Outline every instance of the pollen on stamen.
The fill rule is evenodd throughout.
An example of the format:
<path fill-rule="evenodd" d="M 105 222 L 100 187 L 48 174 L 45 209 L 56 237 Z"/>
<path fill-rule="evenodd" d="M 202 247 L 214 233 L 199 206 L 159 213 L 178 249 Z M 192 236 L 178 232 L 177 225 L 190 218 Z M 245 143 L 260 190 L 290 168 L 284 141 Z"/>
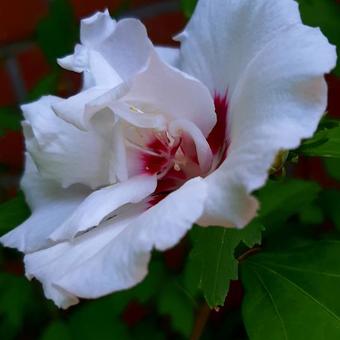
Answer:
<path fill-rule="evenodd" d="M 130 108 L 129 108 L 131 112 L 140 113 L 144 113 L 136 107 L 134 106 L 130 106 Z"/>

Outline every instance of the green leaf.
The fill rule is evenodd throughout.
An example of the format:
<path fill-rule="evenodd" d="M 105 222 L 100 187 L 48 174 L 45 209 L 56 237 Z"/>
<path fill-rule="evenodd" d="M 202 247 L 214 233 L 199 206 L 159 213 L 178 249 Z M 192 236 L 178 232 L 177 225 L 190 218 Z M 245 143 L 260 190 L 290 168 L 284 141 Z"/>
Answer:
<path fill-rule="evenodd" d="M 23 222 L 29 215 L 30 211 L 25 201 L 24 195 L 21 193 L 19 193 L 18 196 L 0 205 L 0 236 L 6 233 Z"/>
<path fill-rule="evenodd" d="M 194 11 L 197 1 L 198 0 L 181 0 L 181 8 L 184 14 L 187 18 L 190 18 Z"/>
<path fill-rule="evenodd" d="M 336 158 L 340 158 L 340 122 L 335 120 L 330 121 L 326 120 L 320 126 L 314 137 L 303 142 L 299 149 L 296 152 L 301 153 L 307 156 L 317 157 Z"/>
<path fill-rule="evenodd" d="M 57 71 L 50 74 L 44 78 L 40 80 L 36 86 L 30 91 L 27 97 L 27 101 L 34 101 L 38 99 L 42 96 L 44 95 L 48 95 L 56 92 L 59 78 L 59 74 Z"/>
<path fill-rule="evenodd" d="M 320 206 L 314 202 L 304 208 L 303 206 L 299 213 L 300 222 L 303 224 L 309 225 L 313 225 L 320 224 L 323 222 L 324 218 L 323 212 Z"/>
<path fill-rule="evenodd" d="M 193 300 L 189 297 L 183 288 L 174 279 L 167 284 L 163 287 L 157 300 L 159 313 L 164 315 L 169 315 L 171 319 L 173 329 L 188 339 L 192 331 L 194 323 L 194 309 L 195 305 Z"/>
<path fill-rule="evenodd" d="M 338 158 L 327 158 L 323 160 L 327 171 L 330 176 L 339 181 L 340 181 L 340 159 Z"/>
<path fill-rule="evenodd" d="M 72 339 L 82 339 L 86 340 L 103 339 L 129 339 L 127 326 L 121 321 L 121 316 L 130 301 L 136 300 L 141 303 L 145 303 L 155 297 L 155 294 L 159 294 L 166 281 L 166 274 L 163 263 L 154 258 L 150 264 L 149 273 L 145 280 L 134 288 L 124 291 L 112 294 L 106 297 L 93 301 L 83 302 L 79 308 L 73 313 L 69 319 L 69 327 L 72 335 Z"/>
<path fill-rule="evenodd" d="M 302 340 L 336 339 L 340 339 L 340 268 L 338 260 L 340 256 L 340 240 L 313 242 L 305 246 L 288 251 L 269 253 L 262 253 L 249 258 L 241 264 L 241 277 L 245 290 L 245 295 L 243 303 L 243 317 L 248 334 L 251 340 L 262 340 L 268 338 L 275 340 L 287 339 Z"/>
<path fill-rule="evenodd" d="M 128 339 L 128 331 L 126 326 L 122 321 L 117 314 L 117 308 L 114 303 L 115 296 L 110 297 L 82 304 L 81 307 L 72 314 L 69 319 L 69 327 L 72 335 L 72 339 L 94 340 L 97 339 Z M 127 300 L 125 304 L 127 304 Z"/>
<path fill-rule="evenodd" d="M 304 207 L 308 205 L 316 199 L 321 189 L 317 183 L 293 179 L 285 179 L 281 181 L 268 181 L 267 185 L 258 192 L 258 197 L 261 203 L 261 206 L 259 218 L 263 223 L 267 231 L 279 226 L 287 220 L 288 218 L 297 213 Z"/>
<path fill-rule="evenodd" d="M 75 20 L 69 1 L 65 0 L 55 0 L 50 2 L 49 15 L 38 24 L 37 31 L 37 42 L 52 65 L 55 65 L 56 59 L 65 55 L 71 53 L 77 40 L 77 25 L 75 24 Z"/>
<path fill-rule="evenodd" d="M 65 322 L 61 321 L 55 321 L 50 324 L 44 331 L 41 337 L 41 340 L 70 340 L 72 339 L 71 334 L 69 328 Z"/>
<path fill-rule="evenodd" d="M 329 190 L 326 190 L 322 193 L 321 200 L 320 200 L 322 204 L 324 210 L 326 214 L 332 221 L 337 229 L 340 231 L 340 191 L 333 189 Z"/>
<path fill-rule="evenodd" d="M 12 131 L 17 131 L 21 129 L 21 123 L 22 117 L 18 110 L 10 108 L 6 108 L 2 107 L 4 108 L 0 108 L 0 136 L 4 134 L 5 134 L 5 132 L 9 130 Z"/>
<path fill-rule="evenodd" d="M 146 278 L 139 284 L 135 287 L 125 292 L 131 299 L 136 299 L 141 303 L 145 303 L 153 297 L 155 296 L 155 292 L 158 292 L 164 284 L 168 279 L 167 274 L 164 267 L 164 264 L 157 260 L 152 260 L 149 266 L 149 272 Z"/>
<path fill-rule="evenodd" d="M 162 329 L 160 324 L 156 318 L 152 319 L 151 318 L 147 318 L 130 329 L 130 336 L 128 339 L 135 340 L 144 340 L 148 339 L 157 340 L 164 340 L 169 339 L 169 336 Z M 126 339 L 122 339 L 122 340 L 126 340 Z M 116 339 L 119 340 L 121 339 Z"/>
<path fill-rule="evenodd" d="M 237 279 L 237 261 L 235 258 L 235 248 L 242 242 L 251 247 L 261 241 L 261 231 L 264 229 L 262 224 L 255 220 L 245 228 L 241 230 L 218 227 L 201 228 L 196 227 L 194 231 L 194 245 L 190 255 L 187 270 L 187 280 L 189 280 L 189 286 L 200 288 L 208 304 L 211 308 L 223 305 L 229 288 L 229 281 Z"/>
<path fill-rule="evenodd" d="M 16 276 L 4 273 L 0 273 L 0 339 L 10 339 L 15 337 L 15 336 L 20 330 L 29 307 L 34 303 L 31 285 L 25 277 L 16 277 Z"/>

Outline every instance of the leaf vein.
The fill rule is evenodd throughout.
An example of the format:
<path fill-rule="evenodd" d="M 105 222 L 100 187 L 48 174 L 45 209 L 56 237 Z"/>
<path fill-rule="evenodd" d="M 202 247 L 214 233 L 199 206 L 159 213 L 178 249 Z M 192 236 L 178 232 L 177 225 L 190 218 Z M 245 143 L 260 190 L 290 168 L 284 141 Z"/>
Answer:
<path fill-rule="evenodd" d="M 217 282 L 218 274 L 220 271 L 221 264 L 222 250 L 224 246 L 226 233 L 226 230 L 223 231 L 223 236 L 220 247 L 219 248 L 217 260 L 217 264 L 215 272 L 213 289 L 213 293 L 216 301 L 217 294 L 216 293 Z"/>
<path fill-rule="evenodd" d="M 306 291 L 300 286 L 294 282 L 282 275 L 276 271 L 271 269 L 267 267 L 254 262 L 250 262 L 254 265 L 262 268 L 272 273 L 277 275 L 283 280 L 288 282 L 289 283 L 303 294 L 311 299 L 318 305 L 332 316 L 338 321 L 340 321 L 340 318 L 332 311 L 326 306 L 318 300 L 311 295 L 311 294 Z"/>
<path fill-rule="evenodd" d="M 288 337 L 286 327 L 283 319 L 280 313 L 277 305 L 269 289 L 262 279 L 261 278 L 259 274 L 255 269 L 254 272 L 258 279 L 261 284 L 267 293 L 270 299 L 274 309 L 281 324 L 283 331 L 285 339 L 289 340 L 288 339 Z"/>
<path fill-rule="evenodd" d="M 299 271 L 307 273 L 318 274 L 324 275 L 326 276 L 340 278 L 340 274 L 337 274 L 325 272 L 312 270 L 296 267 L 285 265 L 278 264 L 270 262 L 265 262 L 265 263 L 274 267 L 284 268 L 285 269 L 293 271 Z"/>

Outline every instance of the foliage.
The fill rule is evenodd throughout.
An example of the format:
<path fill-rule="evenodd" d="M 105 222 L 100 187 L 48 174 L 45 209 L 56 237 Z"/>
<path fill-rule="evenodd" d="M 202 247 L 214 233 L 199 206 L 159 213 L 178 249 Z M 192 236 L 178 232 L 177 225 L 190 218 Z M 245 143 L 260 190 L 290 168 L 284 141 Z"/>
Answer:
<path fill-rule="evenodd" d="M 195 8 L 197 1 L 198 0 L 181 0 L 181 7 L 183 12 L 186 16 L 186 17 L 190 18 Z"/>
<path fill-rule="evenodd" d="M 321 124 L 316 134 L 310 139 L 304 142 L 299 149 L 299 152 L 307 156 L 333 158 L 340 158 L 340 125 L 339 121 L 333 120 L 325 120 Z"/>
<path fill-rule="evenodd" d="M 16 109 L 5 107 L 1 108 L 0 109 L 0 136 L 4 135 L 7 131 L 16 131 L 20 130 L 21 126 L 20 124 L 21 116 L 19 112 Z"/>
<path fill-rule="evenodd" d="M 334 158 L 326 158 L 324 161 L 325 166 L 330 176 L 337 180 L 340 180 L 340 159 Z"/>
<path fill-rule="evenodd" d="M 52 65 L 54 66 L 57 58 L 62 57 L 72 51 L 77 38 L 78 32 L 73 13 L 69 5 L 68 0 L 53 0 L 50 6 L 49 15 L 41 21 L 37 29 L 37 40 L 39 45 Z"/>
<path fill-rule="evenodd" d="M 32 293 L 32 288 L 27 280 L 23 277 L 18 277 L 5 273 L 0 273 L 0 321 L 1 319 L 0 328 L 0 338 L 5 339 L 14 337 L 20 329 L 30 310 L 34 303 Z"/>
<path fill-rule="evenodd" d="M 256 340 L 264 339 L 268 334 L 274 339 L 336 339 L 340 337 L 340 310 L 339 299 L 340 269 L 338 261 L 340 254 L 340 241 L 336 240 L 312 241 L 309 245 L 282 252 L 264 252 L 249 259 L 241 265 L 242 279 L 246 292 L 243 304 L 243 317 L 250 338 Z"/>
<path fill-rule="evenodd" d="M 214 227 L 204 228 L 196 227 L 193 233 L 194 245 L 189 259 L 187 279 L 191 287 L 202 289 L 205 298 L 208 304 L 211 308 L 223 306 L 229 287 L 229 280 L 237 280 L 237 261 L 235 258 L 235 248 L 242 242 L 250 248 L 261 242 L 261 233 L 264 225 L 256 220 L 242 230 L 221 228 L 222 227 Z"/>
<path fill-rule="evenodd" d="M 0 205 L 0 234 L 4 234 L 20 224 L 29 216 L 29 209 L 25 202 L 24 195 L 21 193 L 14 198 Z"/>

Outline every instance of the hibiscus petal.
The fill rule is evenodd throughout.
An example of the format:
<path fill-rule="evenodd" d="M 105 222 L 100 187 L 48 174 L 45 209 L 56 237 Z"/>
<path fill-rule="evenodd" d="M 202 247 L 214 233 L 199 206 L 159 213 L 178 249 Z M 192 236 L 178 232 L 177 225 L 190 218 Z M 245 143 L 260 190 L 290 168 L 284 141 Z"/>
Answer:
<path fill-rule="evenodd" d="M 110 88 L 114 88 L 122 83 L 122 79 L 116 71 L 110 65 L 101 54 L 96 51 L 88 51 L 89 57 L 89 66 L 94 84 L 104 87 Z"/>
<path fill-rule="evenodd" d="M 200 0 L 193 15 L 184 32 L 176 38 L 181 42 L 180 53 L 180 69 L 192 75 L 207 85 L 211 92 L 223 95 L 227 92 L 231 95 L 240 76 L 250 61 L 264 48 L 266 44 L 280 35 L 281 30 L 293 24 L 301 22 L 297 3 L 292 0 L 247 0 L 243 1 L 235 0 Z"/>
<path fill-rule="evenodd" d="M 86 48 L 81 45 L 76 45 L 76 47 L 73 55 L 70 55 L 63 58 L 58 58 L 58 64 L 65 69 L 79 73 L 84 72 L 84 84 L 83 89 L 85 90 L 90 87 L 97 86 L 112 88 L 118 86 L 122 81 L 121 77 L 118 74 L 100 53 L 95 50 Z"/>
<path fill-rule="evenodd" d="M 97 50 L 117 72 L 121 78 L 125 81 L 129 80 L 143 69 L 147 63 L 151 52 L 153 48 L 152 44 L 147 35 L 147 32 L 144 25 L 137 19 L 128 18 L 120 20 L 117 24 L 114 33 L 107 38 L 103 43 L 98 46 Z"/>
<path fill-rule="evenodd" d="M 234 225 L 241 227 L 248 223 L 251 218 L 255 216 L 258 205 L 255 199 L 247 194 L 262 186 L 268 177 L 268 170 L 273 162 L 276 155 L 281 149 L 295 149 L 300 143 L 302 138 L 307 138 L 312 136 L 326 108 L 327 100 L 327 88 L 323 75 L 328 72 L 335 66 L 336 60 L 335 48 L 329 44 L 327 40 L 318 29 L 314 29 L 301 25 L 294 25 L 284 30 L 259 53 L 246 68 L 230 100 L 230 118 L 229 125 L 231 142 L 226 160 L 220 168 L 208 178 L 209 190 L 204 224 Z"/>
<path fill-rule="evenodd" d="M 86 105 L 98 98 L 110 92 L 107 88 L 92 87 L 75 95 L 68 98 L 64 100 L 57 101 L 52 104 L 53 109 L 58 116 L 67 122 L 71 124 L 84 131 L 89 130 L 90 128 L 90 121 L 93 116 L 96 112 L 93 110 L 87 110 Z"/>
<path fill-rule="evenodd" d="M 87 46 L 91 47 L 95 47 L 100 44 L 114 32 L 116 25 L 116 21 L 112 19 L 107 9 L 103 12 L 98 12 L 91 16 L 87 18 L 81 20 L 80 31 L 80 37 L 81 43 Z"/>
<path fill-rule="evenodd" d="M 202 213 L 206 192 L 206 183 L 200 178 L 195 178 L 173 193 L 159 203 L 142 214 L 138 211 L 129 210 L 130 215 L 120 220 L 89 232 L 77 238 L 72 242 L 66 242 L 36 253 L 25 256 L 26 272 L 29 277 L 35 277 L 43 283 L 46 296 L 54 300 L 56 304 L 65 308 L 77 302 L 77 297 L 90 298 L 98 297 L 119 290 L 129 288 L 139 282 L 146 276 L 151 249 L 165 250 L 176 244 L 185 234 Z"/>
<path fill-rule="evenodd" d="M 67 70 L 72 71 L 79 73 L 83 72 L 84 70 L 84 65 L 87 65 L 88 61 L 88 55 L 87 51 L 82 45 L 78 44 L 75 47 L 73 55 L 70 55 L 63 58 L 59 58 L 57 61 L 60 66 Z"/>
<path fill-rule="evenodd" d="M 68 218 L 87 195 L 89 191 L 83 187 L 77 186 L 67 190 L 62 189 L 54 182 L 43 179 L 39 174 L 30 156 L 26 154 L 26 165 L 24 174 L 21 185 L 25 193 L 27 201 L 32 210 L 32 215 L 22 224 L 7 234 L 0 238 L 0 242 L 8 247 L 16 248 L 23 252 L 32 252 L 52 245 L 53 243 L 48 238 L 49 234 L 62 224 L 64 220 Z"/>
<path fill-rule="evenodd" d="M 52 299 L 58 307 L 66 308 L 77 303 L 78 299 L 76 295 L 68 292 L 54 284 L 57 280 L 73 271 L 79 266 L 87 262 L 120 234 L 126 227 L 132 217 L 130 216 L 110 224 L 104 223 L 101 228 L 97 228 L 69 242 L 63 242 L 51 247 L 25 256 L 24 261 L 25 262 L 26 274 L 28 278 L 34 277 L 42 282 L 46 297 Z M 97 266 L 101 266 L 100 261 Z"/>
<path fill-rule="evenodd" d="M 170 123 L 169 130 L 170 134 L 174 137 L 181 136 L 183 132 L 190 136 L 194 143 L 196 148 L 197 157 L 198 157 L 199 164 L 203 173 L 208 173 L 212 164 L 213 155 L 209 145 L 206 139 L 196 125 L 187 120 L 180 119 L 174 121 Z"/>
<path fill-rule="evenodd" d="M 84 72 L 84 88 L 88 88 L 92 86 L 100 85 L 102 86 L 114 84 L 122 80 L 101 54 L 96 51 L 96 48 L 105 41 L 108 37 L 114 33 L 116 25 L 116 21 L 111 18 L 107 10 L 103 12 L 98 12 L 88 18 L 81 20 L 80 34 L 80 38 L 82 45 L 79 44 L 75 46 L 74 54 L 58 59 L 59 65 L 65 69 L 77 72 Z"/>
<path fill-rule="evenodd" d="M 216 123 L 216 117 L 213 100 L 207 88 L 197 80 L 191 77 L 163 62 L 156 53 L 152 53 L 148 65 L 145 70 L 136 76 L 131 83 L 131 89 L 123 99 L 133 104 L 145 112 L 150 112 L 150 106 L 159 112 L 154 113 L 162 114 L 170 120 L 183 118 L 192 122 L 198 126 L 206 137 Z"/>
<path fill-rule="evenodd" d="M 60 98 L 50 96 L 44 97 L 33 103 L 22 106 L 23 113 L 26 120 L 23 125 L 26 139 L 26 146 L 28 151 L 37 165 L 42 177 L 58 181 L 65 187 L 78 183 L 84 184 L 94 188 L 108 184 L 109 170 L 109 160 L 111 152 L 111 144 L 107 142 L 94 131 L 83 132 L 56 116 L 51 106 L 62 101 Z"/>
<path fill-rule="evenodd" d="M 91 130 L 93 123 L 91 120 L 95 115 L 106 108 L 108 108 L 116 101 L 126 94 L 130 87 L 129 83 L 123 83 L 111 89 L 106 87 L 92 87 L 66 99 L 52 104 L 53 109 L 58 116 L 67 122 L 84 131 Z"/>
<path fill-rule="evenodd" d="M 56 230 L 50 235 L 50 239 L 57 241 L 67 240 L 73 238 L 78 234 L 98 225 L 106 217 L 112 214 L 119 208 L 128 203 L 138 203 L 155 191 L 157 184 L 157 176 L 140 175 L 130 179 L 124 182 L 103 188 L 94 192 L 85 199 L 68 219 Z"/>
<path fill-rule="evenodd" d="M 167 47 L 157 46 L 156 49 L 157 54 L 158 54 L 163 61 L 169 64 L 174 67 L 178 67 L 179 63 L 179 49 L 177 48 Z"/>
<path fill-rule="evenodd" d="M 125 181 L 129 178 L 128 165 L 127 155 L 125 141 L 123 136 L 120 121 L 114 127 L 112 133 L 112 148 L 113 152 L 110 161 L 110 169 L 111 179 L 115 178 L 121 182 Z"/>
<path fill-rule="evenodd" d="M 138 109 L 132 106 L 122 102 L 116 102 L 110 106 L 111 110 L 118 116 L 133 126 L 143 128 L 155 129 L 160 130 L 166 130 L 166 119 L 161 115 L 139 111 Z"/>
<path fill-rule="evenodd" d="M 81 29 L 80 36 L 82 44 L 76 46 L 73 54 L 57 60 L 59 65 L 69 70 L 84 73 L 84 90 L 94 86 L 113 87 L 124 81 L 128 80 L 145 67 L 152 49 L 152 44 L 149 39 L 144 25 L 138 19 L 124 19 L 117 22 L 112 19 L 107 11 L 103 12 L 99 12 L 88 18 L 81 21 Z"/>

